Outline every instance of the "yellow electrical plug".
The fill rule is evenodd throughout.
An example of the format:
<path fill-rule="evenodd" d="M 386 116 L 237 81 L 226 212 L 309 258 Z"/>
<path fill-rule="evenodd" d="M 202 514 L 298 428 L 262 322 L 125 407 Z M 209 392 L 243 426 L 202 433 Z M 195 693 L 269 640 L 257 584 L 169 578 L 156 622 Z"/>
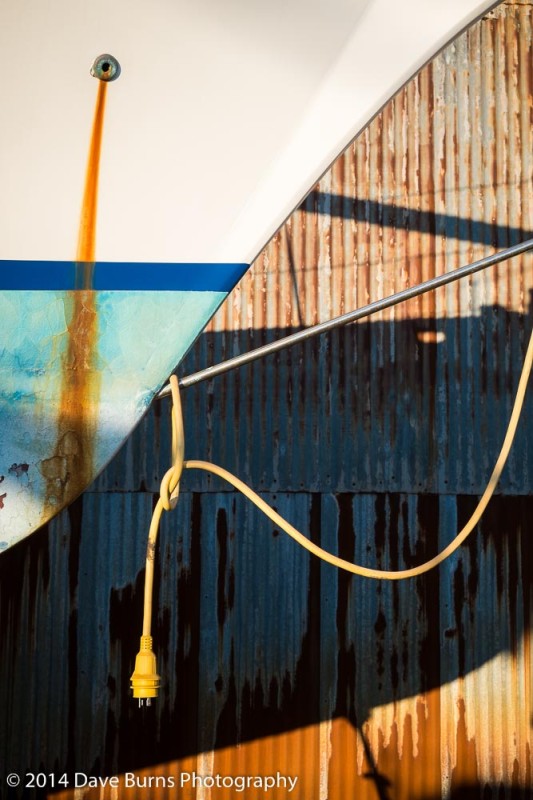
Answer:
<path fill-rule="evenodd" d="M 139 706 L 143 705 L 145 698 L 147 707 L 151 705 L 151 698 L 157 697 L 160 684 L 160 677 L 157 673 L 156 657 L 152 649 L 152 636 L 143 635 L 140 639 L 140 649 L 136 657 L 135 664 L 135 669 L 131 677 L 131 687 L 133 691 L 133 697 L 139 699 Z"/>

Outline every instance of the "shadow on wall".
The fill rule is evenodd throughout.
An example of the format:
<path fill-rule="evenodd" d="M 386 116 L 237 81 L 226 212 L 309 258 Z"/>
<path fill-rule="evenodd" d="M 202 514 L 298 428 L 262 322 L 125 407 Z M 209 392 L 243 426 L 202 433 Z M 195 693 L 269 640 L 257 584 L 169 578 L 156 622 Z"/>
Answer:
<path fill-rule="evenodd" d="M 479 316 L 372 322 L 367 321 L 338 330 L 186 391 L 183 398 L 189 457 L 208 458 L 248 477 L 253 486 L 265 491 L 404 492 L 475 494 L 482 493 L 505 434 L 527 345 L 533 315 L 524 316 L 496 306 L 484 306 Z M 281 337 L 291 331 L 272 329 L 234 333 L 204 333 L 181 368 L 184 375 Z M 527 495 L 533 480 L 533 458 L 522 437 L 518 437 L 501 488 L 507 492 Z M 118 484 L 127 468 L 121 459 L 97 486 L 104 490 Z M 214 487 L 212 480 L 198 474 L 189 481 L 190 488 L 201 491 Z M 134 463 L 146 484 L 156 486 L 141 457 Z M 153 436 L 162 443 L 163 464 L 170 458 L 165 437 L 157 430 Z M 524 414 L 531 421 L 532 403 L 528 397 Z"/>
<path fill-rule="evenodd" d="M 316 189 L 310 192 L 300 207 L 300 210 L 310 213 L 374 224 L 386 229 L 415 231 L 473 243 L 479 243 L 496 248 L 504 248 L 533 237 L 533 231 L 522 228 L 513 228 L 467 217 L 440 213 L 408 207 L 403 207 L 394 203 L 386 203 L 346 195 L 323 192 Z"/>
<path fill-rule="evenodd" d="M 127 691 L 140 633 L 145 539 L 157 484 L 168 463 L 168 415 L 157 405 L 94 487 L 51 524 L 2 555 L 0 562 L 0 697 L 3 722 L 0 761 L 13 772 L 81 772 L 103 776 L 194 757 L 198 754 L 313 729 L 309 747 L 318 748 L 312 774 L 319 775 L 321 723 L 343 720 L 361 737 L 374 710 L 418 695 L 438 704 L 440 687 L 469 677 L 494 726 L 502 723 L 475 679 L 475 671 L 486 666 L 485 684 L 499 680 L 507 666 L 516 693 L 508 695 L 506 714 L 525 714 L 520 702 L 531 624 L 533 564 L 530 554 L 532 455 L 527 445 L 533 421 L 530 396 L 501 495 L 494 498 L 476 534 L 438 571 L 402 584 L 371 582 L 344 574 L 308 555 L 226 487 L 187 472 L 178 509 L 163 520 L 157 569 L 153 634 L 163 681 L 161 696 L 152 709 L 137 710 Z M 252 366 L 217 383 L 186 392 L 187 457 L 210 458 L 249 480 L 280 513 L 322 545 L 348 559 L 384 568 L 411 566 L 433 556 L 471 514 L 502 440 L 521 366 L 530 320 L 491 306 L 478 318 L 362 324 L 277 356 L 269 367 Z M 384 745 L 364 745 L 370 769 L 370 797 L 388 798 L 384 774 L 397 787 L 405 763 Z M 526 797 L 513 789 L 478 785 L 453 788 L 453 797 Z M 210 353 L 215 358 L 237 338 L 229 333 L 224 344 L 205 334 L 188 360 L 191 366 Z M 411 720 L 436 748 L 425 757 L 438 760 L 441 727 L 429 704 L 428 719 Z M 466 755 L 476 744 L 458 734 L 465 720 L 460 713 L 455 736 Z M 341 744 L 337 756 L 346 774 L 357 774 L 357 764 L 342 757 Z M 491 673 L 491 662 L 503 655 L 506 659 Z M 237 336 L 244 351 L 249 334 Z M 12 797 L 38 796 L 18 790 Z"/>

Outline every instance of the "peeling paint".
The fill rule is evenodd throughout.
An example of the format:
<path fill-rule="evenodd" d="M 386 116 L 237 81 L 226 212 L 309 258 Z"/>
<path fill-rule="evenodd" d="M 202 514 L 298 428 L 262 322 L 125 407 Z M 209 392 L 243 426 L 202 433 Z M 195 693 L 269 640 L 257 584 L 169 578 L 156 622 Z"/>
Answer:
<path fill-rule="evenodd" d="M 16 464 L 14 462 L 8 470 L 9 474 L 15 475 L 18 479 L 23 475 L 27 474 L 30 465 L 26 463 Z M 2 481 L 4 476 L 0 476 L 0 484 Z"/>

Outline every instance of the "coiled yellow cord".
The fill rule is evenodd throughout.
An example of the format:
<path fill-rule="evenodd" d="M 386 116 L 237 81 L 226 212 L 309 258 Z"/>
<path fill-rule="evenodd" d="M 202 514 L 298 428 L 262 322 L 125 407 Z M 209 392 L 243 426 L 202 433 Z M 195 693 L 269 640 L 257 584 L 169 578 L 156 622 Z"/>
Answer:
<path fill-rule="evenodd" d="M 449 545 L 433 558 L 414 568 L 399 570 L 385 570 L 368 568 L 353 563 L 332 554 L 312 542 L 267 505 L 255 492 L 239 479 L 224 469 L 209 462 L 194 460 L 184 461 L 184 432 L 177 377 L 173 375 L 170 380 L 172 393 L 173 465 L 165 475 L 161 484 L 160 496 L 152 517 L 147 548 L 143 636 L 149 636 L 151 624 L 153 573 L 155 548 L 160 519 L 163 509 L 168 510 L 175 507 L 179 490 L 179 483 L 183 469 L 201 469 L 217 475 L 232 485 L 252 502 L 279 527 L 309 551 L 328 563 L 354 574 L 375 579 L 397 580 L 419 576 L 440 564 L 460 546 L 478 523 L 493 494 L 507 460 L 516 432 L 533 363 L 533 330 L 529 342 L 510 419 L 502 447 L 486 488 L 470 519 Z"/>

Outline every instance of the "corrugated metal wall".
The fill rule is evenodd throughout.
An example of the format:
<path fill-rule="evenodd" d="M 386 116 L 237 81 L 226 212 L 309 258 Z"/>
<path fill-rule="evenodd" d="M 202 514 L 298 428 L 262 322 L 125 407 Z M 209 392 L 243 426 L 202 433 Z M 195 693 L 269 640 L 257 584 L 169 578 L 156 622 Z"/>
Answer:
<path fill-rule="evenodd" d="M 531 554 L 533 401 L 530 395 L 501 488 L 471 541 L 434 574 L 395 585 L 352 578 L 308 556 L 226 486 L 199 473 L 186 473 L 179 508 L 163 520 L 156 580 L 155 640 L 164 687 L 155 707 L 140 713 L 126 690 L 140 634 L 145 539 L 157 486 L 169 463 L 168 402 L 157 404 L 93 488 L 52 524 L 2 556 L 0 563 L 0 692 L 3 721 L 0 760 L 2 771 L 113 775 L 135 770 L 143 789 L 64 792 L 61 797 L 236 797 L 228 789 L 146 788 L 148 776 L 170 777 L 194 769 L 203 775 L 266 775 L 280 771 L 300 778 L 292 798 L 418 799 L 531 797 L 533 558 Z M 435 554 L 467 519 L 485 485 L 504 434 L 533 317 L 533 262 L 526 256 L 374 318 L 185 392 L 187 457 L 212 459 L 243 477 L 296 526 L 329 549 L 368 565 L 409 567 Z M 183 374 L 352 308 L 533 235 L 531 3 L 501 4 L 425 68 L 384 110 L 332 168 L 263 253 L 190 353 Z M 265 796 L 288 797 L 283 789 Z"/>

